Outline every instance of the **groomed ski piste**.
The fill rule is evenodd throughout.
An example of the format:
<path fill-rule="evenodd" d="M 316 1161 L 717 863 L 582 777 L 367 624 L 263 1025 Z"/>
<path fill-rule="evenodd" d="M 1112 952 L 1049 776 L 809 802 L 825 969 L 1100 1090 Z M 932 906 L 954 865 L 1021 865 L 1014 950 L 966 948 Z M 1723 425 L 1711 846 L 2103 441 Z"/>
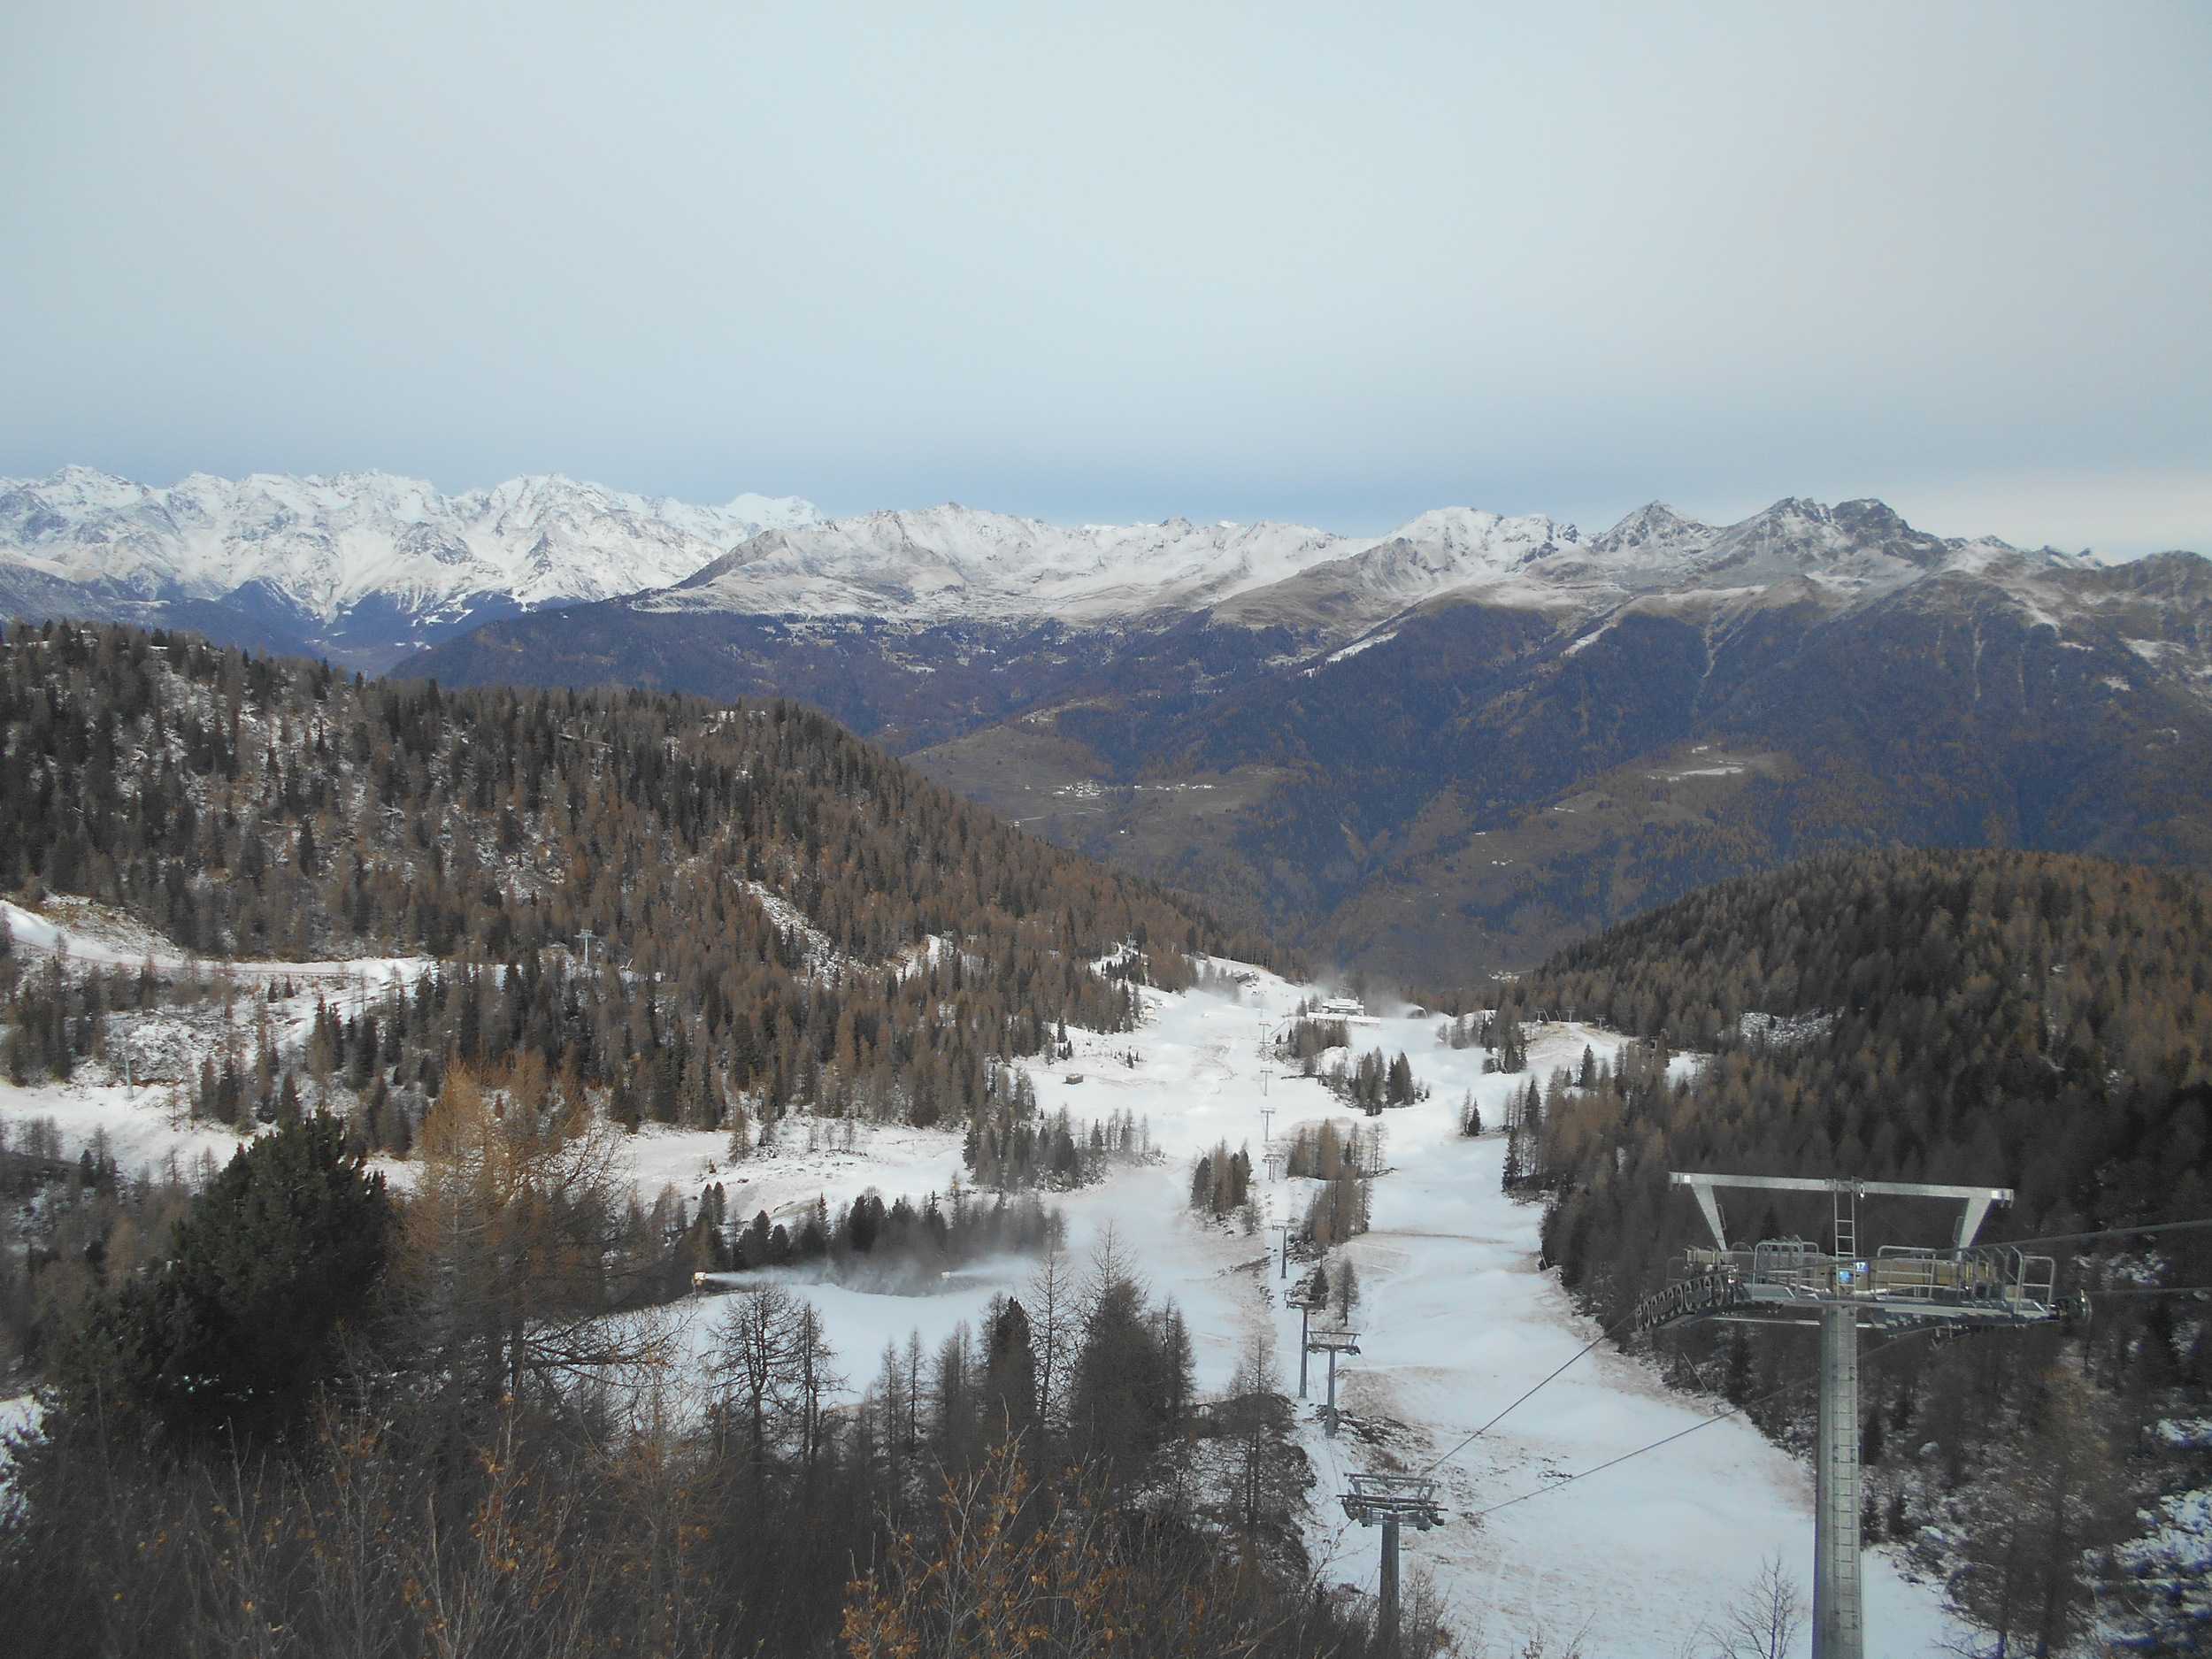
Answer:
<path fill-rule="evenodd" d="M 1647 1357 L 1618 1351 L 1538 1261 L 1541 1208 L 1502 1191 L 1507 1097 L 1582 1056 L 1617 1057 L 1621 1035 L 1571 1022 L 1530 1026 L 1525 1073 L 1484 1073 L 1484 1050 L 1440 1043 L 1435 1017 L 1384 1014 L 1353 1027 L 1354 1048 L 1407 1053 L 1428 1097 L 1369 1119 L 1263 1050 L 1263 1040 L 1317 989 L 1224 962 L 1246 979 L 1237 995 L 1145 991 L 1141 1028 L 1108 1035 L 1071 1030 L 1071 1061 L 1025 1061 L 1042 1110 L 1088 1120 L 1125 1111 L 1147 1122 L 1156 1157 L 1048 1200 L 1066 1217 L 1068 1252 L 1079 1264 L 1110 1232 L 1158 1297 L 1173 1298 L 1187 1319 L 1201 1394 L 1224 1393 L 1256 1334 L 1266 1333 L 1285 1392 L 1296 1390 L 1300 1316 L 1286 1306 L 1277 1233 L 1209 1222 L 1188 1208 L 1193 1163 L 1218 1142 L 1248 1148 L 1268 1220 L 1302 1217 L 1311 1183 L 1264 1174 L 1263 1111 L 1279 1142 L 1302 1122 L 1376 1123 L 1384 1137 L 1368 1232 L 1338 1248 L 1359 1275 L 1358 1354 L 1339 1365 L 1340 1434 L 1327 1439 L 1319 1418 L 1325 1363 L 1317 1357 L 1297 1430 L 1315 1472 L 1306 1525 L 1312 1562 L 1324 1582 L 1375 1590 L 1379 1534 L 1347 1520 L 1337 1500 L 1356 1471 L 1434 1473 L 1445 1525 L 1404 1537 L 1405 1571 L 1429 1573 L 1472 1654 L 1517 1653 L 1540 1634 L 1546 1651 L 1674 1659 L 1704 1650 L 1703 1637 L 1772 1555 L 1809 1590 L 1813 1533 L 1811 1473 L 1720 1401 L 1667 1388 Z M 719 1180 L 734 1223 L 762 1211 L 795 1225 L 819 1197 L 834 1210 L 866 1191 L 919 1201 L 964 1179 L 957 1133 L 794 1117 L 749 1156 L 733 1160 L 726 1135 L 648 1126 L 625 1142 L 642 1198 L 671 1187 L 689 1201 Z M 776 1273 L 817 1305 L 853 1400 L 877 1372 L 884 1348 L 917 1333 L 930 1350 L 964 1325 L 975 1333 L 994 1294 L 1022 1295 L 1033 1257 L 972 1263 L 929 1295 L 874 1294 Z M 71 1084 L 0 1088 L 0 1119 L 52 1118 L 71 1156 L 99 1129 L 125 1168 L 229 1152 L 237 1132 L 178 1120 L 158 1090 L 106 1082 L 89 1066 Z M 1944 1613 L 1938 1586 L 1909 1578 L 1886 1551 L 1868 1550 L 1864 1569 L 1870 1659 L 1919 1659 L 1963 1633 Z M 716 1286 L 678 1306 L 690 1352 L 703 1364 L 723 1302 Z M 1472 1140 L 1459 1133 L 1462 1102 L 1471 1091 L 1488 1132 Z M 412 1171 L 379 1161 L 400 1187 Z"/>

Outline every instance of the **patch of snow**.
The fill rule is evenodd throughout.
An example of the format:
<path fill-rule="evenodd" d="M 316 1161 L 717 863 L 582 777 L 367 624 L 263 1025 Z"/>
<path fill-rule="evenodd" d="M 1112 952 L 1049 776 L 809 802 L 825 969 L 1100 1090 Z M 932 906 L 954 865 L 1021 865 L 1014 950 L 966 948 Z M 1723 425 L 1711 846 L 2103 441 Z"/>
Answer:
<path fill-rule="evenodd" d="M 2112 1633 L 2119 1637 L 2114 1650 L 2196 1651 L 2194 1639 L 2212 1625 L 2212 1490 L 2200 1488 L 2166 1496 L 2141 1518 L 2149 1524 L 2147 1532 L 2114 1549 L 2112 1560 L 2139 1594 L 2116 1599 L 2124 1610 L 2111 1617 Z"/>
<path fill-rule="evenodd" d="M 930 1193 L 947 1195 L 965 1180 L 960 1133 L 896 1125 L 795 1118 L 773 1126 L 764 1142 L 741 1157 L 733 1156 L 726 1132 L 689 1131 L 649 1123 L 622 1139 L 618 1153 L 642 1201 L 649 1202 L 666 1187 L 693 1204 L 707 1186 L 722 1184 L 732 1220 L 741 1225 L 764 1210 L 773 1221 L 795 1223 L 821 1198 L 840 1210 L 867 1191 L 877 1191 L 889 1202 L 903 1193 L 918 1204 Z"/>
<path fill-rule="evenodd" d="M 1738 1027 L 1740 1036 L 1777 1047 L 1793 1046 L 1824 1036 L 1833 1026 L 1838 1016 L 1833 1012 L 1807 1014 L 1792 1017 L 1748 1010 L 1740 1017 Z"/>
<path fill-rule="evenodd" d="M 163 1170 L 173 1160 L 180 1171 L 188 1171 L 205 1156 L 220 1166 L 251 1137 L 250 1132 L 212 1122 L 192 1122 L 174 1088 L 83 1081 L 18 1087 L 0 1082 L 0 1122 L 9 1125 L 12 1135 L 25 1123 L 50 1119 L 58 1133 L 65 1156 L 73 1157 L 104 1133 L 111 1156 L 127 1174 Z"/>
<path fill-rule="evenodd" d="M 34 1434 L 39 1430 L 43 1411 L 35 1395 L 27 1394 L 0 1400 L 0 1516 L 4 1516 L 13 1504 L 9 1494 L 12 1460 L 11 1441 L 16 1438 Z"/>
<path fill-rule="evenodd" d="M 136 968 L 149 962 L 160 970 L 220 975 L 262 983 L 286 980 L 326 986 L 335 980 L 365 996 L 376 995 L 395 983 L 409 985 L 436 964 L 428 958 L 364 957 L 292 962 L 272 959 L 231 959 L 192 956 L 127 917 L 82 900 L 58 899 L 48 902 L 48 915 L 35 914 L 10 902 L 0 901 L 14 941 L 41 952 L 65 953 L 71 961 L 96 966 Z"/>
<path fill-rule="evenodd" d="M 1325 665 L 1331 664 L 1348 659 L 1374 647 L 1388 641 L 1397 637 L 1397 633 L 1394 630 L 1368 637 L 1334 652 L 1325 658 Z"/>
<path fill-rule="evenodd" d="M 841 955 L 828 937 L 812 926 L 803 912 L 760 882 L 741 879 L 737 885 L 759 903 L 780 932 L 803 942 L 808 964 L 815 967 L 833 965 L 841 959 Z"/>
<path fill-rule="evenodd" d="M 2171 641 L 2147 639 L 2128 639 L 2124 642 L 2131 651 L 2146 661 L 2154 664 L 2161 664 L 2167 657 L 2186 653 L 2187 647 Z"/>

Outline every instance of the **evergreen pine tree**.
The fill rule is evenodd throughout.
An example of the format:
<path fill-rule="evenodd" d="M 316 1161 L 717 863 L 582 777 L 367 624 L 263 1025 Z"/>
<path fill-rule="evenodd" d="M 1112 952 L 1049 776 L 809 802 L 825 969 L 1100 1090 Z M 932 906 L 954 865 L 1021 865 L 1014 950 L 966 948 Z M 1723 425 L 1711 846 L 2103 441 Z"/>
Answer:
<path fill-rule="evenodd" d="M 179 1225 L 172 1257 L 152 1282 L 132 1281 L 90 1302 L 62 1366 L 65 1398 L 87 1406 L 96 1393 L 145 1411 L 178 1438 L 278 1432 L 299 1417 L 318 1383 L 334 1373 L 340 1325 L 363 1319 L 385 1260 L 391 1213 L 381 1175 L 368 1171 L 338 1120 L 320 1112 L 257 1137 L 240 1150 Z"/>

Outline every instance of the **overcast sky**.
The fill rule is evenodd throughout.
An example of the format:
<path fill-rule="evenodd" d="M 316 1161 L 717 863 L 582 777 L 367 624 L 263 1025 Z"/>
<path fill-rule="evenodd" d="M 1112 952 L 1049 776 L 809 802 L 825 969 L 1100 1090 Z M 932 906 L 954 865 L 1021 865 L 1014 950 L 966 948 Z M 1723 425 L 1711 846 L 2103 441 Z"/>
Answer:
<path fill-rule="evenodd" d="M 74 460 L 160 484 L 188 472 L 396 470 L 455 489 L 543 470 L 695 500 L 796 492 L 836 512 L 956 500 L 1060 520 L 1279 518 L 1373 532 L 1446 503 L 1552 513 L 1595 528 L 1648 498 L 1725 520 L 1784 495 L 1884 497 L 1932 530 L 2132 553 L 2212 538 L 2212 5 L 2123 4 L 1370 7 L 808 5 L 138 6 L 16 0 L 0 19 L 0 475 L 36 476 Z"/>

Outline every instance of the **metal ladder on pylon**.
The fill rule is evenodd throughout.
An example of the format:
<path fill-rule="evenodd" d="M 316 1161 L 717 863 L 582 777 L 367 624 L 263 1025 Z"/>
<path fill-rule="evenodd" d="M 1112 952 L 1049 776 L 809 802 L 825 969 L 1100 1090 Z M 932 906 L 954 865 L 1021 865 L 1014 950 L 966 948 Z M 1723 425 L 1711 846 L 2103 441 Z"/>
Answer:
<path fill-rule="evenodd" d="M 1855 1217 L 1856 1181 L 1838 1181 L 1835 1186 L 1833 1194 L 1833 1254 L 1837 1261 L 1839 1288 L 1848 1285 L 1847 1276 L 1857 1261 Z"/>

